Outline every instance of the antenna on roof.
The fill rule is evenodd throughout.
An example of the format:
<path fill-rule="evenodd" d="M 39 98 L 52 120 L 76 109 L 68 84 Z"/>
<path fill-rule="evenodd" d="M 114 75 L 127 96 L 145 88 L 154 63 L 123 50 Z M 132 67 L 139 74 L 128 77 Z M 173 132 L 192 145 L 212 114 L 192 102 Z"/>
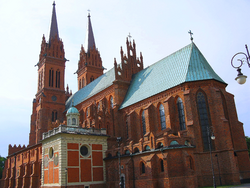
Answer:
<path fill-rule="evenodd" d="M 192 36 L 193 34 L 190 29 L 188 33 L 190 34 L 190 38 L 193 43 L 193 37 Z"/>

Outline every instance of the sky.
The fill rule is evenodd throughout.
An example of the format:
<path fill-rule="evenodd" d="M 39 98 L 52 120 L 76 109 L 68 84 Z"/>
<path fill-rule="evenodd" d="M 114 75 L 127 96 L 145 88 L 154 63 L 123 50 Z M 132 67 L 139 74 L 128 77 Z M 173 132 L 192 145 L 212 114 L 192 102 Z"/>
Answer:
<path fill-rule="evenodd" d="M 59 33 L 59 37 L 64 41 L 65 57 L 69 60 L 66 64 L 65 76 L 65 83 L 68 84 L 73 93 L 77 91 L 77 75 L 73 73 L 77 70 L 80 48 L 84 44 L 86 31 L 88 10 L 90 10 L 92 24 L 96 45 L 100 53 L 104 67 L 108 70 L 113 67 L 115 57 L 120 63 L 120 47 L 126 48 L 126 36 L 131 35 L 136 44 L 137 54 L 142 51 L 145 68 L 191 43 L 188 30 L 193 32 L 194 42 L 217 74 L 228 84 L 226 90 L 234 95 L 239 121 L 243 123 L 246 136 L 250 136 L 249 106 L 250 102 L 250 69 L 245 63 L 242 67 L 242 73 L 249 77 L 245 85 L 239 85 L 235 80 L 237 72 L 231 65 L 231 58 L 238 52 L 246 53 L 245 44 L 250 45 L 250 29 L 249 18 L 250 0 L 211 0 L 207 1 L 189 0 L 156 0 L 152 1 L 146 0 L 94 0 L 57 0 L 56 5 L 56 10 Z M 30 116 L 32 112 L 32 102 L 37 90 L 37 83 L 38 79 L 37 70 L 34 66 L 38 61 L 43 33 L 48 40 L 53 0 L 0 0 L 0 117 L 1 121 L 0 128 L 0 156 L 8 156 L 8 144 L 28 145 L 30 122 Z"/>

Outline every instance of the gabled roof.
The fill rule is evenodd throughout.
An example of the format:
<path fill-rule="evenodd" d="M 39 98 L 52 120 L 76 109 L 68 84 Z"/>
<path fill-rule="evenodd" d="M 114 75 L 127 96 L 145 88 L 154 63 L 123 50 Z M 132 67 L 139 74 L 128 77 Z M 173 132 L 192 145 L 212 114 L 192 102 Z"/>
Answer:
<path fill-rule="evenodd" d="M 66 102 L 66 110 L 70 108 L 72 103 L 72 99 L 74 99 L 74 106 L 75 106 L 86 100 L 91 97 L 102 91 L 112 85 L 114 80 L 115 80 L 115 75 L 114 68 L 113 68 L 107 72 L 96 79 L 78 91 L 71 96 Z"/>
<path fill-rule="evenodd" d="M 59 35 L 57 22 L 56 13 L 55 6 L 55 2 L 53 2 L 52 16 L 51 21 L 50 32 L 49 37 L 49 41 L 51 41 L 51 39 L 57 37 L 58 41 L 59 39 Z"/>
<path fill-rule="evenodd" d="M 89 52 L 89 50 L 95 47 L 95 43 L 94 36 L 92 28 L 92 26 L 90 18 L 90 14 L 88 15 L 88 19 L 87 30 L 85 39 L 84 48 L 85 52 Z"/>
<path fill-rule="evenodd" d="M 149 67 L 144 69 L 138 73 L 134 75 L 129 88 L 120 109 L 124 108 L 143 100 L 159 93 L 183 83 L 188 82 L 204 80 L 209 80 L 213 79 L 223 83 L 225 83 L 214 71 L 209 64 L 202 54 L 193 42 L 192 43 L 183 48 L 176 52 L 157 62 Z"/>
<path fill-rule="evenodd" d="M 192 43 L 161 60 L 137 73 L 133 77 L 126 95 L 123 102 L 120 107 L 120 109 L 127 107 L 152 96 L 183 83 L 204 80 L 216 80 L 222 83 L 226 84 L 214 71 L 194 43 Z M 89 84 L 78 91 L 69 98 L 66 103 L 66 110 L 71 107 L 72 99 L 74 99 L 74 104 L 75 106 L 95 95 L 112 85 L 115 80 L 115 71 L 113 67 L 112 69 L 107 72 Z"/>

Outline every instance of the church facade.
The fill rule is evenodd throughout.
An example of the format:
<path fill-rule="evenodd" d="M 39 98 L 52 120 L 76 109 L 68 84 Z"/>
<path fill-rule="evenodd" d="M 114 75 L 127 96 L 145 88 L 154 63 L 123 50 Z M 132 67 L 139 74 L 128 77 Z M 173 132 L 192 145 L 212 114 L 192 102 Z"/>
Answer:
<path fill-rule="evenodd" d="M 38 65 L 38 87 L 33 103 L 28 146 L 10 146 L 0 187 L 7 188 L 57 187 L 109 188 L 117 187 L 136 188 L 159 188 L 163 187 L 190 188 L 212 185 L 214 180 L 219 185 L 239 184 L 243 181 L 250 179 L 250 163 L 242 124 L 238 119 L 233 95 L 226 91 L 227 84 L 216 74 L 193 41 L 188 45 L 144 69 L 142 54 L 137 55 L 135 41 L 126 40 L 126 50 L 121 49 L 121 63 L 115 60 L 113 68 L 105 73 L 100 53 L 96 47 L 90 16 L 88 16 L 88 24 L 85 44 L 81 47 L 77 71 L 78 91 L 72 94 L 65 85 L 65 65 L 66 61 L 63 42 L 59 37 L 56 14 L 55 4 L 53 4 L 50 35 L 47 41 L 43 35 Z"/>

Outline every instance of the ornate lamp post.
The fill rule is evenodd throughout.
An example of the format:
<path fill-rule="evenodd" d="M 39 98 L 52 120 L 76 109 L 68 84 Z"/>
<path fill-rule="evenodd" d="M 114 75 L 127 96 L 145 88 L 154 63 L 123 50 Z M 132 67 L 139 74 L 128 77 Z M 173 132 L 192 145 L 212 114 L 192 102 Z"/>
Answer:
<path fill-rule="evenodd" d="M 214 140 L 215 138 L 214 133 L 213 135 L 213 130 L 208 127 L 207 128 L 207 135 L 209 146 L 210 155 L 212 170 L 213 180 L 213 184 L 214 188 L 216 188 L 216 184 L 215 180 L 214 169 L 212 156 L 211 145 L 211 139 Z"/>
<path fill-rule="evenodd" d="M 241 52 L 239 52 L 234 55 L 231 60 L 231 63 L 232 67 L 236 68 L 238 72 L 238 74 L 236 78 L 234 79 L 240 84 L 244 84 L 246 81 L 247 76 L 243 75 L 243 73 L 242 73 L 240 68 L 243 64 L 245 61 L 248 65 L 250 69 L 250 65 L 249 62 L 250 58 L 249 54 L 248 47 L 246 44 L 245 46 L 247 53 L 248 54 Z M 240 62 L 239 66 L 235 66 L 234 63 L 234 59 L 237 55 L 239 57 L 241 54 L 241 59 L 238 59 L 236 60 Z M 242 57 L 243 54 L 243 59 Z"/>
<path fill-rule="evenodd" d="M 215 157 L 217 157 L 217 162 L 219 174 L 219 177 L 220 185 L 222 185 L 220 173 L 219 163 L 218 156 L 216 153 Z"/>
<path fill-rule="evenodd" d="M 121 168 L 120 153 L 120 143 L 122 139 L 121 137 L 117 137 L 118 149 L 118 161 L 119 165 L 118 163 L 119 167 L 119 187 L 121 188 L 122 187 L 121 176 Z"/>

